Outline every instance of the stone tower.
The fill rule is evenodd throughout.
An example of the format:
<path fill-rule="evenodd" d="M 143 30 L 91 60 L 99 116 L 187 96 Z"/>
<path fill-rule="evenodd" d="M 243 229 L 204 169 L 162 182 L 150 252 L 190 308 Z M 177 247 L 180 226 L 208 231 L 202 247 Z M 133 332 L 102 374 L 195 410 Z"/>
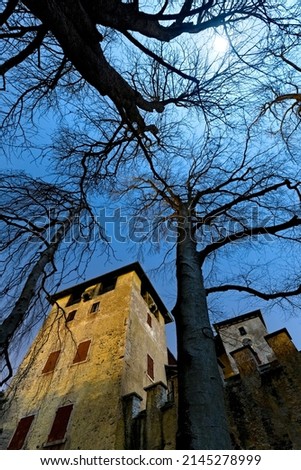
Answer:
<path fill-rule="evenodd" d="M 256 310 L 251 312 L 219 322 L 214 325 L 217 335 L 216 339 L 217 353 L 219 361 L 223 368 L 224 377 L 227 378 L 238 373 L 239 369 L 234 356 L 234 352 L 248 348 L 252 354 L 253 359 L 258 366 L 270 363 L 276 359 L 274 352 L 268 343 L 265 338 L 268 333 L 265 322 L 260 310 Z"/>
<path fill-rule="evenodd" d="M 52 309 L 17 373 L 2 410 L 3 429 L 0 438 L 0 449 L 126 449 L 126 414 L 135 415 L 135 402 L 139 413 L 146 400 L 146 389 L 155 382 L 166 384 L 165 366 L 167 362 L 167 351 L 165 333 L 165 324 L 171 321 L 171 317 L 138 263 L 134 263 L 105 275 L 80 284 L 56 294 L 52 299 Z M 132 407 L 124 406 L 127 395 L 132 400 Z"/>

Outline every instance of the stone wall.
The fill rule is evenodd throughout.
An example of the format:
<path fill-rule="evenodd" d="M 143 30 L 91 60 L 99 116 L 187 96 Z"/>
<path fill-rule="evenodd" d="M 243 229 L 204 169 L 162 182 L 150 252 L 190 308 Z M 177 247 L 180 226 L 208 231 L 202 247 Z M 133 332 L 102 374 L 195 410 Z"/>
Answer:
<path fill-rule="evenodd" d="M 225 396 L 229 426 L 233 443 L 233 448 L 246 450 L 259 449 L 301 449 L 301 410 L 300 401 L 301 379 L 301 359 L 300 354 L 295 348 L 287 331 L 283 329 L 272 334 L 266 335 L 265 339 L 275 358 L 272 362 L 260 366 L 252 348 L 248 346 L 242 347 L 232 352 L 232 356 L 239 373 L 224 380 Z M 176 443 L 177 413 L 177 378 L 175 374 L 169 377 L 167 388 L 160 383 L 147 388 L 147 401 L 146 408 L 139 413 L 136 407 L 136 413 L 127 429 L 131 436 L 128 440 L 128 448 L 143 449 L 175 449 Z M 172 399 L 168 393 L 172 383 L 173 392 Z"/>
<path fill-rule="evenodd" d="M 301 449 L 301 413 L 300 400 L 301 378 L 301 359 L 286 330 L 281 330 L 275 333 L 265 336 L 266 341 L 273 350 L 276 357 L 274 361 L 259 367 L 250 349 L 246 347 L 232 353 L 239 370 L 239 375 L 230 378 L 225 381 L 225 396 L 228 409 L 228 413 L 234 448 L 241 449 Z"/>

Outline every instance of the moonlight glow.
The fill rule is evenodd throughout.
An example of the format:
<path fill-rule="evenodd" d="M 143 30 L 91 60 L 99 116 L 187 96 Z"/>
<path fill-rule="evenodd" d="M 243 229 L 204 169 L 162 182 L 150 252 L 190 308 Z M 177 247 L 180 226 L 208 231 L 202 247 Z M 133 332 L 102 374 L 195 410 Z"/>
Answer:
<path fill-rule="evenodd" d="M 212 46 L 213 50 L 218 53 L 224 53 L 228 50 L 229 46 L 229 42 L 227 38 L 223 36 L 217 35 L 213 38 Z"/>

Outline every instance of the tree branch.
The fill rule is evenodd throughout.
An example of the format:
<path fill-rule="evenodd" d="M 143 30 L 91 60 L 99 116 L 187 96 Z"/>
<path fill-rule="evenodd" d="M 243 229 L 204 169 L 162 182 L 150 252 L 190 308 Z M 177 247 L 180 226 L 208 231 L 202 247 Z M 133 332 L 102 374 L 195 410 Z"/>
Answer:
<path fill-rule="evenodd" d="M 286 230 L 290 228 L 296 227 L 301 225 L 301 219 L 295 214 L 291 219 L 283 223 L 265 227 L 251 227 L 246 229 L 221 238 L 215 242 L 210 244 L 203 249 L 199 253 L 199 258 L 202 265 L 204 261 L 209 254 L 230 243 L 240 240 L 244 238 L 257 236 L 262 235 L 275 235 L 279 232 Z"/>
<path fill-rule="evenodd" d="M 241 203 L 241 202 L 253 200 L 257 198 L 265 195 L 271 192 L 275 191 L 284 186 L 285 186 L 289 189 L 293 190 L 297 189 L 297 185 L 293 185 L 289 180 L 286 179 L 283 181 L 267 187 L 255 192 L 248 194 L 247 192 L 239 196 L 228 203 L 219 207 L 208 214 L 206 214 L 205 218 L 199 223 L 197 223 L 197 227 L 203 224 L 209 225 L 213 221 L 215 217 L 220 215 L 224 213 L 236 205 Z M 216 188 L 212 189 L 212 193 L 216 192 Z M 220 191 L 221 186 L 217 187 Z M 300 196 L 298 189 L 297 191 L 299 196 Z"/>
<path fill-rule="evenodd" d="M 225 292 L 230 290 L 234 290 L 240 292 L 244 292 L 262 299 L 266 301 L 273 300 L 279 298 L 283 298 L 295 296 L 301 294 L 301 284 L 297 288 L 290 291 L 280 291 L 272 293 L 264 292 L 258 290 L 250 287 L 246 286 L 231 284 L 225 284 L 219 286 L 211 287 L 206 289 L 206 295 L 208 295 L 219 292 Z"/>
<path fill-rule="evenodd" d="M 7 4 L 3 12 L 0 13 L 0 26 L 2 26 L 9 18 L 14 12 L 18 4 L 18 0 L 8 0 Z"/>
<path fill-rule="evenodd" d="M 5 62 L 0 65 L 0 74 L 3 75 L 9 70 L 14 67 L 18 65 L 22 62 L 34 52 L 37 48 L 41 46 L 43 40 L 47 33 L 47 30 L 44 25 L 36 27 L 37 33 L 34 39 L 21 51 L 16 55 L 12 57 Z"/>

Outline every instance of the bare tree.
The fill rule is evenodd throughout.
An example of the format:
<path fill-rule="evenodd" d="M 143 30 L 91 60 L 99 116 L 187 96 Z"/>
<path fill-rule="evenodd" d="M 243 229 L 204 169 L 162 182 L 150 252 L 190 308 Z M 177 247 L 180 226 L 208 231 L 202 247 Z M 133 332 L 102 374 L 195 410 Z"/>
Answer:
<path fill-rule="evenodd" d="M 151 96 L 129 79 L 134 73 L 128 60 L 124 61 L 120 56 L 124 51 L 122 43 L 138 50 L 142 56 L 149 56 L 161 67 L 180 80 L 185 80 L 187 84 L 185 93 L 173 94 L 171 101 L 176 103 L 201 101 L 202 90 L 198 78 L 198 71 L 188 67 L 183 61 L 173 65 L 166 57 L 157 54 L 154 43 L 169 43 L 179 37 L 198 34 L 205 36 L 206 32 L 220 27 L 227 28 L 228 35 L 231 31 L 241 33 L 240 24 L 249 21 L 250 41 L 256 43 L 261 25 L 266 25 L 268 31 L 273 28 L 290 33 L 292 27 L 298 23 L 298 6 L 288 1 L 275 5 L 268 1 L 258 0 L 250 2 L 246 0 L 170 1 L 158 1 L 146 6 L 139 1 L 105 0 L 90 1 L 52 0 L 7 0 L 0 14 L 2 62 L 0 66 L 0 74 L 3 80 L 2 89 L 13 96 L 5 95 L 4 120 L 6 124 L 12 116 L 17 122 L 26 107 L 29 116 L 38 103 L 49 103 L 56 108 L 58 96 L 55 90 L 61 90 L 70 102 L 70 92 L 79 93 L 87 82 L 100 96 L 107 96 L 115 105 L 121 117 L 121 122 L 133 127 L 133 132 L 143 133 L 148 129 L 155 131 L 151 124 L 145 125 L 143 114 L 155 111 L 160 113 L 171 102 L 157 95 Z"/>
<path fill-rule="evenodd" d="M 152 165 L 141 164 L 134 177 L 132 168 L 123 182 L 119 181 L 119 194 L 125 197 L 124 215 L 132 207 L 131 215 L 137 215 L 137 228 L 141 243 L 154 242 L 153 231 L 161 227 L 161 247 L 165 243 L 170 253 L 174 246 L 178 294 L 173 312 L 177 329 L 179 395 L 178 432 L 178 449 L 228 449 L 230 444 L 223 401 L 223 388 L 218 369 L 206 297 L 213 294 L 234 290 L 250 294 L 264 300 L 294 298 L 301 293 L 300 276 L 291 271 L 288 284 L 288 270 L 282 275 L 276 275 L 277 269 L 274 262 L 272 271 L 266 279 L 262 279 L 262 265 L 267 260 L 262 259 L 260 280 L 260 264 L 256 262 L 258 271 L 252 273 L 247 263 L 253 246 L 262 246 L 271 253 L 274 249 L 281 268 L 281 249 L 283 256 L 288 246 L 292 249 L 290 261 L 299 253 L 301 219 L 299 210 L 301 198 L 300 169 L 287 161 L 287 155 L 279 156 L 279 146 L 257 136 L 247 135 L 245 148 L 241 139 L 227 138 L 211 130 L 211 136 L 202 140 L 173 151 L 167 148 L 164 154 L 153 151 L 147 159 Z M 245 258 L 245 263 L 240 261 L 240 272 L 233 269 L 232 280 L 229 283 L 229 272 L 237 259 Z M 225 257 L 229 254 L 229 271 L 225 273 Z M 141 223 L 145 223 L 142 236 Z M 206 276 L 204 283 L 203 272 Z"/>
<path fill-rule="evenodd" d="M 16 350 L 16 346 L 20 340 L 24 347 L 27 333 L 45 317 L 48 307 L 47 297 L 51 294 L 51 290 L 73 271 L 79 272 L 81 262 L 85 265 L 85 254 L 91 253 L 96 242 L 101 239 L 101 232 L 82 197 L 78 197 L 75 193 L 66 191 L 62 186 L 51 184 L 24 174 L 16 173 L 1 173 L 0 178 L 0 192 L 1 196 L 0 215 L 1 238 L 0 257 L 1 281 L 0 300 L 2 305 L 0 329 L 1 385 L 8 381 L 13 372 L 10 356 Z M 76 250 L 79 264 L 72 265 L 70 254 L 71 250 Z"/>
<path fill-rule="evenodd" d="M 11 373 L 8 351 L 10 341 L 20 329 L 36 295 L 42 290 L 46 292 L 45 282 L 53 272 L 62 244 L 64 232 L 78 223 L 76 211 L 87 210 L 86 195 L 88 191 L 96 193 L 108 176 L 107 187 L 114 181 L 115 190 L 121 183 L 120 168 L 127 175 L 125 189 L 126 198 L 133 189 L 132 209 L 139 212 L 157 214 L 156 221 L 161 227 L 170 222 L 165 230 L 175 236 L 178 297 L 174 311 L 177 327 L 180 399 L 179 404 L 178 449 L 228 449 L 230 444 L 223 404 L 223 392 L 216 361 L 213 339 L 205 294 L 235 289 L 270 299 L 299 293 L 300 287 L 264 292 L 254 285 L 237 283 L 223 279 L 218 285 L 204 284 L 202 271 L 206 263 L 216 259 L 218 253 L 242 245 L 236 241 L 270 236 L 285 241 L 297 241 L 293 230 L 301 224 L 294 205 L 299 201 L 299 182 L 273 163 L 267 156 L 250 149 L 250 140 L 243 151 L 231 141 L 224 146 L 219 136 L 213 134 L 202 146 L 187 147 L 178 128 L 173 128 L 174 139 L 169 139 L 149 117 L 152 112 L 162 113 L 168 105 L 195 107 L 212 114 L 227 113 L 227 102 L 229 88 L 233 87 L 232 98 L 244 108 L 247 100 L 247 94 L 240 94 L 245 86 L 236 87 L 233 64 L 223 63 L 221 68 L 211 64 L 203 68 L 198 60 L 188 60 L 186 46 L 179 58 L 168 45 L 184 35 L 205 34 L 213 28 L 223 27 L 230 40 L 235 57 L 250 70 L 260 71 L 259 62 L 246 60 L 246 50 L 249 58 L 255 57 L 256 43 L 262 29 L 290 32 L 299 26 L 300 8 L 289 1 L 273 6 L 272 2 L 239 0 L 169 1 L 156 2 L 144 9 L 138 1 L 126 2 L 119 0 L 77 1 L 65 0 L 7 0 L 0 16 L 3 61 L 1 65 L 3 106 L 0 110 L 4 134 L 20 141 L 16 129 L 23 132 L 22 121 L 24 115 L 34 123 L 38 106 L 44 112 L 45 104 L 53 112 L 61 113 L 60 119 L 76 106 L 80 115 L 89 114 L 91 101 L 94 108 L 93 122 L 100 126 L 93 137 L 66 127 L 55 145 L 58 155 L 62 185 L 72 183 L 78 194 L 76 198 L 60 186 L 44 191 L 42 181 L 38 182 L 40 194 L 33 204 L 27 182 L 34 186 L 32 181 L 19 180 L 14 187 L 28 203 L 21 205 L 17 195 L 16 210 L 5 212 L 12 204 L 4 204 L 2 222 L 7 235 L 3 250 L 3 268 L 8 277 L 5 282 L 12 300 L 11 317 L 3 320 L 1 342 L 6 369 Z M 29 223 L 33 207 L 39 208 L 41 202 L 44 216 L 49 207 L 63 206 L 63 212 L 44 223 Z M 270 216 L 270 224 L 263 223 L 251 224 L 254 205 Z M 120 54 L 134 48 L 142 52 L 140 65 Z M 24 261 L 18 272 L 13 272 L 8 261 L 11 253 Z M 245 23 L 249 33 L 238 50 L 230 34 L 241 36 Z M 41 249 L 37 252 L 28 241 L 28 232 L 41 242 Z M 167 55 L 162 47 L 158 53 L 157 42 L 166 44 Z M 58 197 L 47 203 L 50 194 Z M 140 73 L 141 63 L 147 73 Z M 137 160 L 141 152 L 146 159 Z M 154 135 L 147 137 L 148 130 Z M 29 277 L 23 278 L 25 270 Z M 243 69 L 234 69 L 241 74 Z"/>

